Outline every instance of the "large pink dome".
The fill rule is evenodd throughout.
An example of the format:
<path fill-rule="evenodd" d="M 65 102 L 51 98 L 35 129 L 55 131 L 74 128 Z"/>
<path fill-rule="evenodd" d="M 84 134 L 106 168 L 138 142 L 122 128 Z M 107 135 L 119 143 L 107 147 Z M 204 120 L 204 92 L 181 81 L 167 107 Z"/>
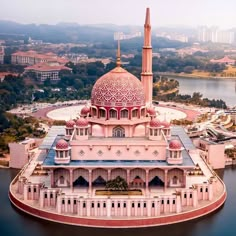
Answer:
<path fill-rule="evenodd" d="M 116 68 L 107 73 L 98 79 L 93 87 L 92 91 L 91 100 L 92 105 L 98 106 L 111 107 L 126 107 L 145 106 L 145 99 L 144 90 L 142 85 L 138 78 L 133 75 L 124 69 L 120 67 L 116 67 Z"/>
<path fill-rule="evenodd" d="M 182 146 L 179 140 L 171 140 L 171 142 L 169 144 L 169 148 L 172 149 L 177 150 L 182 148 Z"/>
<path fill-rule="evenodd" d="M 68 149 L 69 145 L 68 144 L 64 139 L 60 139 L 57 143 L 56 145 L 56 149 Z"/>

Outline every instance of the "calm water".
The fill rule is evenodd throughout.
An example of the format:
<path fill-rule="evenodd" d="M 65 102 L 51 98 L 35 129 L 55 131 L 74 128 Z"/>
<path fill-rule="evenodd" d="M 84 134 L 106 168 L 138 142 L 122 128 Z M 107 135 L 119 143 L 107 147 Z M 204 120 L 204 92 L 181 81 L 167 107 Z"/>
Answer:
<path fill-rule="evenodd" d="M 223 207 L 215 213 L 197 220 L 173 225 L 149 228 L 133 229 L 99 229 L 82 227 L 68 226 L 64 225 L 41 220 L 23 213 L 14 208 L 10 203 L 7 196 L 9 184 L 12 178 L 16 175 L 17 171 L 8 169 L 0 169 L 0 178 L 1 182 L 0 193 L 0 236 L 13 236 L 17 235 L 22 236 L 26 236 L 30 235 L 35 236 L 93 236 L 170 236 L 232 236 L 236 236 L 236 186 L 235 182 L 236 176 L 236 169 L 229 168 L 219 173 L 227 185 L 228 195 L 227 201 Z"/>
<path fill-rule="evenodd" d="M 234 79 L 207 79 L 187 78 L 174 78 L 179 81 L 180 87 L 179 93 L 182 94 L 188 94 L 192 95 L 195 92 L 200 92 L 204 96 L 202 97 L 206 97 L 210 99 L 221 99 L 226 102 L 227 105 L 231 107 L 236 105 L 236 80 Z"/>

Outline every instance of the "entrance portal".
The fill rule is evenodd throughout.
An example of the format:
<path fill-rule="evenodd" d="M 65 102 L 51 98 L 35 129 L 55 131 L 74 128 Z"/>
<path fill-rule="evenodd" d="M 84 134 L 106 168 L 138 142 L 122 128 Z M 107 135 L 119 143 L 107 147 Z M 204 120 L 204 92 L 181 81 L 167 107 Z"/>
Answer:
<path fill-rule="evenodd" d="M 157 176 L 156 176 L 149 182 L 149 186 L 158 187 L 164 187 L 164 182 Z"/>
<path fill-rule="evenodd" d="M 73 182 L 73 186 L 76 187 L 88 187 L 89 185 L 88 181 L 81 176 L 80 176 Z"/>
<path fill-rule="evenodd" d="M 101 187 L 102 186 L 103 188 L 106 184 L 106 181 L 100 176 L 99 176 L 92 182 L 92 186 L 96 186 Z"/>

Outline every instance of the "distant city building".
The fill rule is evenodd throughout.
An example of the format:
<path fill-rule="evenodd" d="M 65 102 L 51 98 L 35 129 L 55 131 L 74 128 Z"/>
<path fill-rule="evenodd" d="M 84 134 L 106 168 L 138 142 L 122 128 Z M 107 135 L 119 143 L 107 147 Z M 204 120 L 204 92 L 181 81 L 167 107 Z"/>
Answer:
<path fill-rule="evenodd" d="M 152 56 L 153 57 L 161 58 L 160 57 L 160 53 L 154 53 L 153 51 Z"/>
<path fill-rule="evenodd" d="M 218 43 L 226 43 L 231 44 L 233 43 L 235 39 L 234 38 L 234 32 L 230 31 L 227 31 L 219 30 L 219 28 L 215 26 L 214 27 L 210 27 L 202 26 L 198 28 L 198 40 L 201 42 L 209 42 L 207 41 Z"/>
<path fill-rule="evenodd" d="M 36 45 L 38 45 L 43 44 L 43 40 L 33 40 L 30 36 L 28 40 L 29 44 Z"/>
<path fill-rule="evenodd" d="M 88 55 L 86 54 L 70 53 L 69 54 L 65 54 L 66 58 L 69 58 L 67 59 L 75 64 L 77 64 L 81 62 L 89 60 L 88 59 Z"/>
<path fill-rule="evenodd" d="M 235 40 L 234 32 L 228 31 L 219 31 L 217 35 L 217 42 L 222 43 L 227 43 L 232 44 Z"/>
<path fill-rule="evenodd" d="M 234 65 L 235 64 L 235 60 L 231 59 L 227 56 L 224 57 L 220 59 L 211 59 L 210 62 L 213 63 L 223 64 L 230 65 Z"/>
<path fill-rule="evenodd" d="M 114 40 L 127 40 L 132 38 L 141 37 L 141 35 L 142 35 L 140 31 L 135 32 L 130 34 L 125 34 L 122 32 L 115 32 L 114 35 Z"/>
<path fill-rule="evenodd" d="M 89 63 L 100 62 L 104 64 L 104 66 L 105 66 L 111 62 L 112 61 L 111 58 L 87 58 L 89 59 L 79 61 L 78 63 Z"/>
<path fill-rule="evenodd" d="M 121 57 L 124 58 L 128 59 L 133 58 L 134 58 L 135 55 L 133 54 L 122 54 Z"/>
<path fill-rule="evenodd" d="M 5 55 L 4 51 L 4 47 L 2 46 L 0 46 L 0 64 L 3 64 L 4 62 L 4 55 Z"/>
<path fill-rule="evenodd" d="M 31 73 L 35 74 L 37 80 L 41 81 L 39 82 L 44 82 L 45 80 L 49 78 L 51 82 L 56 82 L 60 80 L 60 79 L 59 75 L 60 71 L 65 70 L 72 71 L 72 69 L 68 67 L 61 65 L 58 63 L 40 63 L 30 66 L 26 67 L 24 72 L 25 74 L 29 74 Z"/>
<path fill-rule="evenodd" d="M 178 55 L 182 56 L 187 55 L 191 55 L 197 52 L 205 53 L 209 51 L 204 49 L 193 47 L 186 47 L 188 48 L 184 48 L 177 50 Z"/>
<path fill-rule="evenodd" d="M 173 32 L 174 33 L 161 32 L 159 33 L 158 34 L 157 32 L 156 37 L 160 37 L 167 38 L 167 39 L 174 40 L 182 42 L 188 42 L 188 37 L 186 35 L 182 34 L 178 34 Z"/>
<path fill-rule="evenodd" d="M 178 51 L 174 48 L 163 48 L 158 51 L 163 52 L 172 52 L 176 53 Z"/>
<path fill-rule="evenodd" d="M 0 45 L 4 45 L 5 44 L 5 40 L 0 40 Z"/>
<path fill-rule="evenodd" d="M 69 60 L 65 58 L 59 57 L 56 54 L 52 53 L 46 53 L 44 54 L 38 53 L 35 51 L 28 51 L 24 52 L 22 51 L 18 51 L 20 52 L 13 53 L 11 56 L 11 63 L 14 64 L 28 65 L 32 65 L 40 63 L 55 62 L 55 61 L 61 64 L 65 64 L 70 61 Z"/>

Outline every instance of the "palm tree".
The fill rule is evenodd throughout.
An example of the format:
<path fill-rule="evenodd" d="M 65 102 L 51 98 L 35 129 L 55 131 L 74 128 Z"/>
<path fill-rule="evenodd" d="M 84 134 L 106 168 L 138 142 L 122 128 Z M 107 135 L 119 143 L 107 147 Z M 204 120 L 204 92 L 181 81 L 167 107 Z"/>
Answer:
<path fill-rule="evenodd" d="M 105 188 L 109 190 L 125 191 L 129 190 L 128 189 L 128 185 L 126 181 L 122 177 L 118 176 L 115 179 L 107 181 Z"/>

